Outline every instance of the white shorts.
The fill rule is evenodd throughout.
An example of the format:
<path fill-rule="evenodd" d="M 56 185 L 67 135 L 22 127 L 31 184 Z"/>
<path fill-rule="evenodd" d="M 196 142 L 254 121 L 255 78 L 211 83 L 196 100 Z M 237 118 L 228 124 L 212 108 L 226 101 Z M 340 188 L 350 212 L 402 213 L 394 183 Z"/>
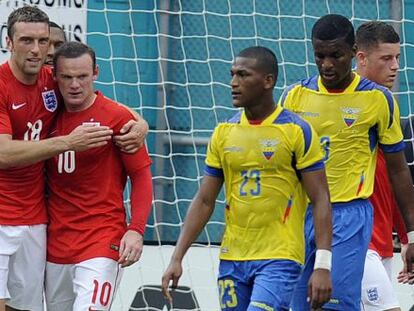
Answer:
<path fill-rule="evenodd" d="M 23 310 L 39 311 L 43 310 L 43 289 L 46 253 L 46 225 L 42 224 L 31 226 L 6 226 L 0 225 L 0 299 L 7 299 L 6 305 L 16 309 Z"/>
<path fill-rule="evenodd" d="M 88 310 L 92 311 L 99 310 L 110 310 L 113 299 L 122 276 L 123 270 L 115 260 L 100 257 L 84 261 L 77 264 L 56 264 L 47 262 L 46 267 L 46 282 L 45 291 L 47 311 L 83 311 Z"/>
<path fill-rule="evenodd" d="M 382 259 L 377 252 L 369 249 L 366 256 L 362 285 L 362 304 L 361 309 L 368 311 L 380 311 L 395 308 L 399 308 L 399 304 L 395 293 L 393 289 L 391 278 L 392 264 L 392 258 L 388 258 Z"/>

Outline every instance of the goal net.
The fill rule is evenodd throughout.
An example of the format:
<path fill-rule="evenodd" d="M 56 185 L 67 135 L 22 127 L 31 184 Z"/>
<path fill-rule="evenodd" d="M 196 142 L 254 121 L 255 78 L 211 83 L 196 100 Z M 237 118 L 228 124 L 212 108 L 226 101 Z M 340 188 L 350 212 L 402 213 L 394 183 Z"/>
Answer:
<path fill-rule="evenodd" d="M 358 0 L 351 1 L 333 0 L 294 1 L 290 0 L 30 0 L 0 0 L 0 17 L 3 23 L 12 9 L 25 4 L 34 4 L 45 10 L 55 22 L 64 26 L 69 39 L 87 42 L 96 50 L 100 74 L 96 85 L 104 94 L 137 110 L 151 125 L 146 143 L 153 162 L 154 204 L 145 236 L 146 245 L 142 260 L 126 270 L 113 310 L 168 310 L 160 295 L 159 288 L 161 276 L 169 261 L 173 244 L 177 239 L 190 203 L 198 189 L 202 178 L 207 143 L 215 125 L 235 113 L 231 103 L 230 78 L 229 71 L 233 58 L 241 49 L 253 45 L 266 46 L 275 52 L 279 61 L 279 76 L 275 90 L 275 100 L 279 97 L 284 88 L 300 79 L 317 73 L 313 58 L 310 36 L 312 26 L 319 17 L 328 13 L 337 13 L 349 17 L 356 27 L 366 20 L 381 20 L 392 23 L 400 34 L 402 42 L 399 80 L 394 90 L 399 102 L 402 116 L 406 119 L 413 114 L 414 48 L 414 1 L 378 0 L 374 1 Z M 184 262 L 184 274 L 180 284 L 186 287 L 177 291 L 177 300 L 184 303 L 175 309 L 219 310 L 217 279 L 218 247 L 224 228 L 224 196 L 221 192 L 217 202 L 215 212 Z M 5 40 L 6 32 L 4 25 L 1 29 L 1 60 L 7 59 Z M 125 205 L 129 207 L 128 188 L 125 195 Z"/>
<path fill-rule="evenodd" d="M 127 6 L 128 17 L 133 36 L 124 38 L 133 49 L 125 50 L 123 55 L 109 55 L 127 60 L 115 59 L 133 73 L 122 87 L 136 88 L 139 99 L 127 102 L 138 109 L 150 123 L 151 128 L 148 143 L 154 162 L 153 166 L 155 193 L 154 209 L 146 237 L 157 245 L 147 265 L 144 258 L 139 268 L 142 274 L 151 272 L 159 278 L 168 263 L 172 248 L 168 243 L 177 239 L 188 207 L 199 186 L 202 177 L 207 141 L 215 125 L 234 113 L 231 103 L 229 70 L 234 57 L 241 49 L 253 45 L 267 46 L 276 53 L 280 66 L 275 98 L 279 96 L 285 87 L 298 80 L 316 73 L 310 37 L 312 25 L 321 16 L 328 13 L 342 14 L 350 18 L 356 27 L 366 20 L 378 19 L 392 23 L 402 36 L 401 70 L 395 92 L 400 104 L 402 116 L 407 117 L 412 114 L 414 50 L 414 26 L 411 21 L 414 16 L 414 2 L 384 1 L 289 1 L 220 0 L 216 1 L 198 0 L 194 1 L 159 1 L 140 3 L 130 2 Z M 218 289 L 216 284 L 218 247 L 224 227 L 223 221 L 224 197 L 220 195 L 212 218 L 197 240 L 198 246 L 192 248 L 184 263 L 184 275 L 180 283 L 191 288 L 202 310 L 219 310 Z M 107 3 L 101 7 L 109 18 L 114 8 Z M 108 81 L 116 94 L 120 80 L 116 78 Z M 113 30 L 108 30 L 106 41 L 114 37 Z M 139 19 L 147 21 L 144 28 L 137 23 Z M 126 18 L 125 12 L 113 13 Z M 101 60 L 111 64 L 111 57 Z M 144 275 L 138 284 L 145 285 Z M 159 284 L 160 279 L 154 279 L 154 284 Z M 149 97 L 150 91 L 157 96 Z M 115 40 L 112 46 L 115 50 Z"/>

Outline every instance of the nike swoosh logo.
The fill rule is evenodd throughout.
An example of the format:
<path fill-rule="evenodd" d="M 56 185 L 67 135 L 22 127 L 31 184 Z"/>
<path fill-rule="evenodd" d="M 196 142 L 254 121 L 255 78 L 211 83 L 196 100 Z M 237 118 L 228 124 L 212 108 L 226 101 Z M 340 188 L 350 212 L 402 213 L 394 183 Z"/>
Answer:
<path fill-rule="evenodd" d="M 14 104 L 13 102 L 12 107 L 13 108 L 11 109 L 16 110 L 26 105 L 26 103 L 18 104 Z"/>

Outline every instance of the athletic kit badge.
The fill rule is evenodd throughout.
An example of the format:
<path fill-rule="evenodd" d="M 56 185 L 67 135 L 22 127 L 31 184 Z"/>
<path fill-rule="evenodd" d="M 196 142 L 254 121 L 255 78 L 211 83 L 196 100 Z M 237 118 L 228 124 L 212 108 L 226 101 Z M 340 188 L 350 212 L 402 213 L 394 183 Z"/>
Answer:
<path fill-rule="evenodd" d="M 96 122 L 94 119 L 90 119 L 88 122 L 83 122 L 82 125 L 87 126 L 99 127 L 100 126 L 100 122 Z"/>
<path fill-rule="evenodd" d="M 352 126 L 358 118 L 359 116 L 360 108 L 343 107 L 341 108 L 342 112 L 342 116 L 345 123 L 348 127 Z"/>
<path fill-rule="evenodd" d="M 45 107 L 48 111 L 53 112 L 57 109 L 58 104 L 56 95 L 53 89 L 48 91 L 42 92 L 42 96 L 44 104 Z"/>
<path fill-rule="evenodd" d="M 378 290 L 376 287 L 374 287 L 366 290 L 368 300 L 373 303 L 377 302 L 379 301 L 379 297 Z"/>
<path fill-rule="evenodd" d="M 259 141 L 261 151 L 264 156 L 267 160 L 270 160 L 273 156 L 276 150 L 276 147 L 278 143 L 278 141 L 274 139 L 263 139 Z"/>

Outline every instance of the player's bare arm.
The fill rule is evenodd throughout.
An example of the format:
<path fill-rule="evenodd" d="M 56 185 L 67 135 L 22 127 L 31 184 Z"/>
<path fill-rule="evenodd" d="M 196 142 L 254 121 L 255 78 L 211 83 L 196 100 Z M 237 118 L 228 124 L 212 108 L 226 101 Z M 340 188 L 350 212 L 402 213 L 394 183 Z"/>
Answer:
<path fill-rule="evenodd" d="M 133 153 L 137 151 L 144 143 L 149 129 L 148 124 L 136 111 L 125 105 L 119 104 L 128 109 L 132 113 L 136 120 L 131 120 L 126 123 L 120 131 L 122 134 L 114 136 L 114 140 L 116 145 L 124 152 L 129 153 Z"/>
<path fill-rule="evenodd" d="M 0 135 L 0 144 L 3 148 L 0 148 L 0 169 L 7 169 L 13 167 L 24 166 L 36 163 L 50 158 L 61 153 L 69 150 L 78 151 L 84 151 L 88 149 L 103 146 L 111 139 L 112 130 L 104 126 L 88 126 L 82 125 L 73 130 L 69 135 L 55 137 L 42 140 L 34 141 L 13 140 L 11 136 L 4 134 Z"/>
<path fill-rule="evenodd" d="M 407 164 L 403 150 L 395 153 L 384 153 L 390 180 L 397 200 L 398 206 L 404 219 L 405 224 L 408 232 L 414 232 L 414 189 L 412 186 L 413 182 Z M 412 264 L 414 261 L 414 243 L 409 242 L 406 253 L 406 258 L 404 272 L 412 271 Z"/>
<path fill-rule="evenodd" d="M 332 237 L 332 217 L 330 199 L 326 175 L 324 169 L 306 172 L 302 172 L 303 184 L 313 207 L 314 222 L 317 251 L 331 251 Z M 331 296 L 332 289 L 332 285 L 330 272 L 330 268 L 318 267 L 315 264 L 315 269 L 309 282 L 308 293 L 310 299 L 311 307 L 316 309 L 321 307 L 324 303 L 328 302 Z"/>
<path fill-rule="evenodd" d="M 172 288 L 176 287 L 182 274 L 182 260 L 188 249 L 206 224 L 215 208 L 215 201 L 223 184 L 223 179 L 218 177 L 204 176 L 200 189 L 193 200 L 188 211 L 182 230 L 171 258 L 170 263 L 162 277 L 162 291 L 166 299 L 171 303 L 172 299 L 168 289 L 170 283 L 172 280 Z"/>

